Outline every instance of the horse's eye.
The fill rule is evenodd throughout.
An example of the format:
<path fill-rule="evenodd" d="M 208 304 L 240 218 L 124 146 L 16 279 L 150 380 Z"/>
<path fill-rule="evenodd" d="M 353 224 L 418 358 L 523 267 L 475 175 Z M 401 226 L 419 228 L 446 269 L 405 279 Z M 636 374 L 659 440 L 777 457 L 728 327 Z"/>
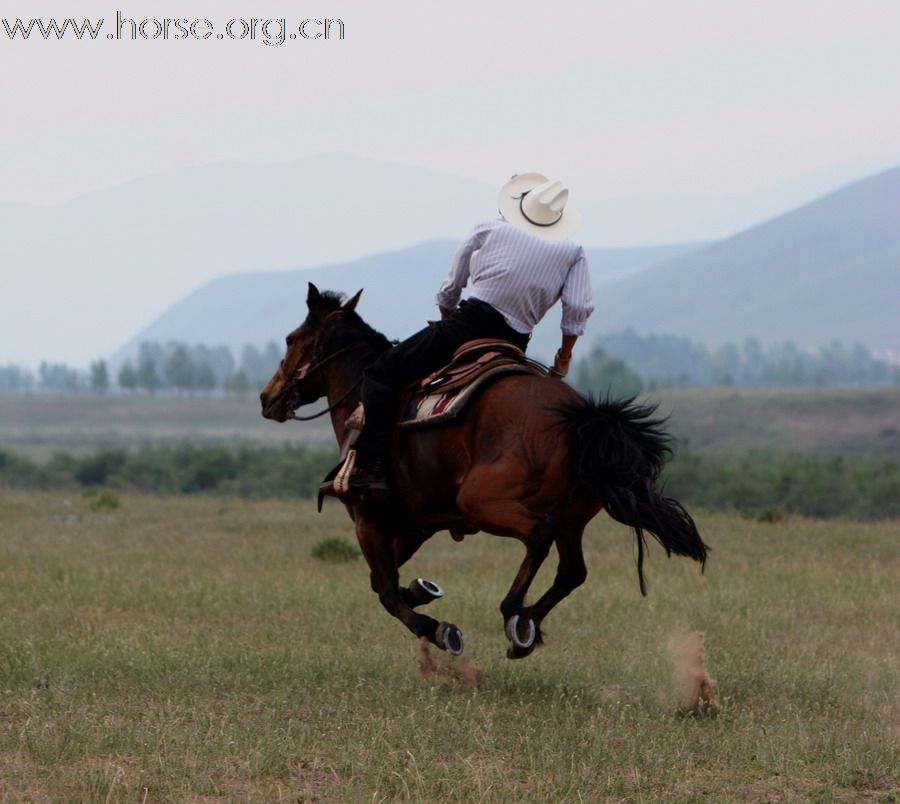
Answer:
<path fill-rule="evenodd" d="M 294 341 L 293 335 L 288 335 L 285 340 L 287 348 L 291 347 L 291 346 Z"/>

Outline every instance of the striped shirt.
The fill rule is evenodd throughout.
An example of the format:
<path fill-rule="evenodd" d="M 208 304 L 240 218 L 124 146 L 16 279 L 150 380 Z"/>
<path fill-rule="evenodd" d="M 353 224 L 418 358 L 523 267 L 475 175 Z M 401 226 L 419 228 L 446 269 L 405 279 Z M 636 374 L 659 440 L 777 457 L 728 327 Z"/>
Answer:
<path fill-rule="evenodd" d="M 441 286 L 435 300 L 441 308 L 452 309 L 458 304 L 463 288 L 471 281 L 470 296 L 489 304 L 501 313 L 509 325 L 519 333 L 529 334 L 553 305 L 561 299 L 563 308 L 561 327 L 563 334 L 580 336 L 584 333 L 586 321 L 593 310 L 591 286 L 586 258 L 582 247 L 566 240 L 545 240 L 529 234 L 500 218 L 477 224 L 468 238 L 460 244 L 454 256 L 448 276 Z"/>

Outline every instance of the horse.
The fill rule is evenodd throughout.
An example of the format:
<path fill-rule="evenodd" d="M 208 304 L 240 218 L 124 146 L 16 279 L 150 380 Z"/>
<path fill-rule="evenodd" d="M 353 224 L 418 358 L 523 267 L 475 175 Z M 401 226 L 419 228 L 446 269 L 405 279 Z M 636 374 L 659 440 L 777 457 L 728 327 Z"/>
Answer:
<path fill-rule="evenodd" d="M 646 594 L 643 567 L 646 532 L 654 536 L 667 553 L 692 558 L 705 567 L 708 549 L 685 507 L 656 490 L 660 473 L 671 452 L 671 441 L 653 407 L 627 400 L 585 398 L 558 377 L 525 373 L 500 376 L 474 397 L 462 418 L 425 428 L 399 429 L 391 464 L 394 492 L 388 499 L 344 499 L 370 572 L 371 586 L 385 609 L 416 635 L 457 656 L 464 651 L 463 633 L 454 623 L 437 621 L 415 609 L 444 595 L 435 582 L 415 578 L 406 588 L 399 582 L 399 570 L 433 534 L 447 529 L 456 540 L 481 531 L 522 541 L 525 557 L 500 607 L 512 659 L 526 657 L 544 641 L 540 625 L 553 608 L 587 579 L 581 541 L 586 524 L 603 509 L 616 521 L 633 528 L 637 542 L 637 567 L 641 594 Z M 355 312 L 363 290 L 348 300 L 338 292 L 322 291 L 309 283 L 306 319 L 286 337 L 286 350 L 281 363 L 260 394 L 263 417 L 283 423 L 297 418 L 296 409 L 325 397 L 338 445 L 348 438 L 348 419 L 360 402 L 364 368 L 393 345 Z M 553 583 L 536 602 L 526 605 L 525 597 L 536 574 L 554 544 L 559 562 Z"/>

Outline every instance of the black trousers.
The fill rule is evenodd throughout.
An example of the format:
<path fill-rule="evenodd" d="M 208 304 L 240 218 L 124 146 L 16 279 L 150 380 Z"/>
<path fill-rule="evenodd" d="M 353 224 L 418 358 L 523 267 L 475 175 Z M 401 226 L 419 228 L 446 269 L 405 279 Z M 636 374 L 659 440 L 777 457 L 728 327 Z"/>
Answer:
<path fill-rule="evenodd" d="M 461 301 L 458 311 L 450 318 L 435 322 L 385 352 L 365 370 L 362 391 L 366 424 L 355 445 L 362 460 L 366 461 L 378 456 L 387 457 L 390 449 L 400 390 L 412 381 L 419 379 L 447 364 L 456 350 L 468 340 L 489 338 L 508 341 L 524 351 L 530 337 L 511 328 L 500 313 L 488 304 L 476 299 Z"/>

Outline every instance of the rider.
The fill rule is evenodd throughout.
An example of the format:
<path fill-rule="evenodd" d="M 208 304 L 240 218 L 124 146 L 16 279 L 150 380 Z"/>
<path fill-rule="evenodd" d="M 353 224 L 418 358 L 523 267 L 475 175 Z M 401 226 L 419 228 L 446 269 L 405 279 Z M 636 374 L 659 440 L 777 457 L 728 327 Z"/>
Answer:
<path fill-rule="evenodd" d="M 465 342 L 481 338 L 505 340 L 525 351 L 533 329 L 557 300 L 563 301 L 562 340 L 551 371 L 560 378 L 567 374 L 574 345 L 593 309 L 589 271 L 582 247 L 566 240 L 581 222 L 581 213 L 567 204 L 569 191 L 563 184 L 536 172 L 515 175 L 500 189 L 499 218 L 480 223 L 457 249 L 449 272 L 436 297 L 442 318 L 381 355 L 365 372 L 362 393 L 366 423 L 355 444 L 357 467 L 350 479 L 351 491 L 379 496 L 389 493 L 387 466 L 400 387 L 449 363 L 454 352 Z M 458 301 L 467 282 L 472 282 L 468 299 Z"/>

